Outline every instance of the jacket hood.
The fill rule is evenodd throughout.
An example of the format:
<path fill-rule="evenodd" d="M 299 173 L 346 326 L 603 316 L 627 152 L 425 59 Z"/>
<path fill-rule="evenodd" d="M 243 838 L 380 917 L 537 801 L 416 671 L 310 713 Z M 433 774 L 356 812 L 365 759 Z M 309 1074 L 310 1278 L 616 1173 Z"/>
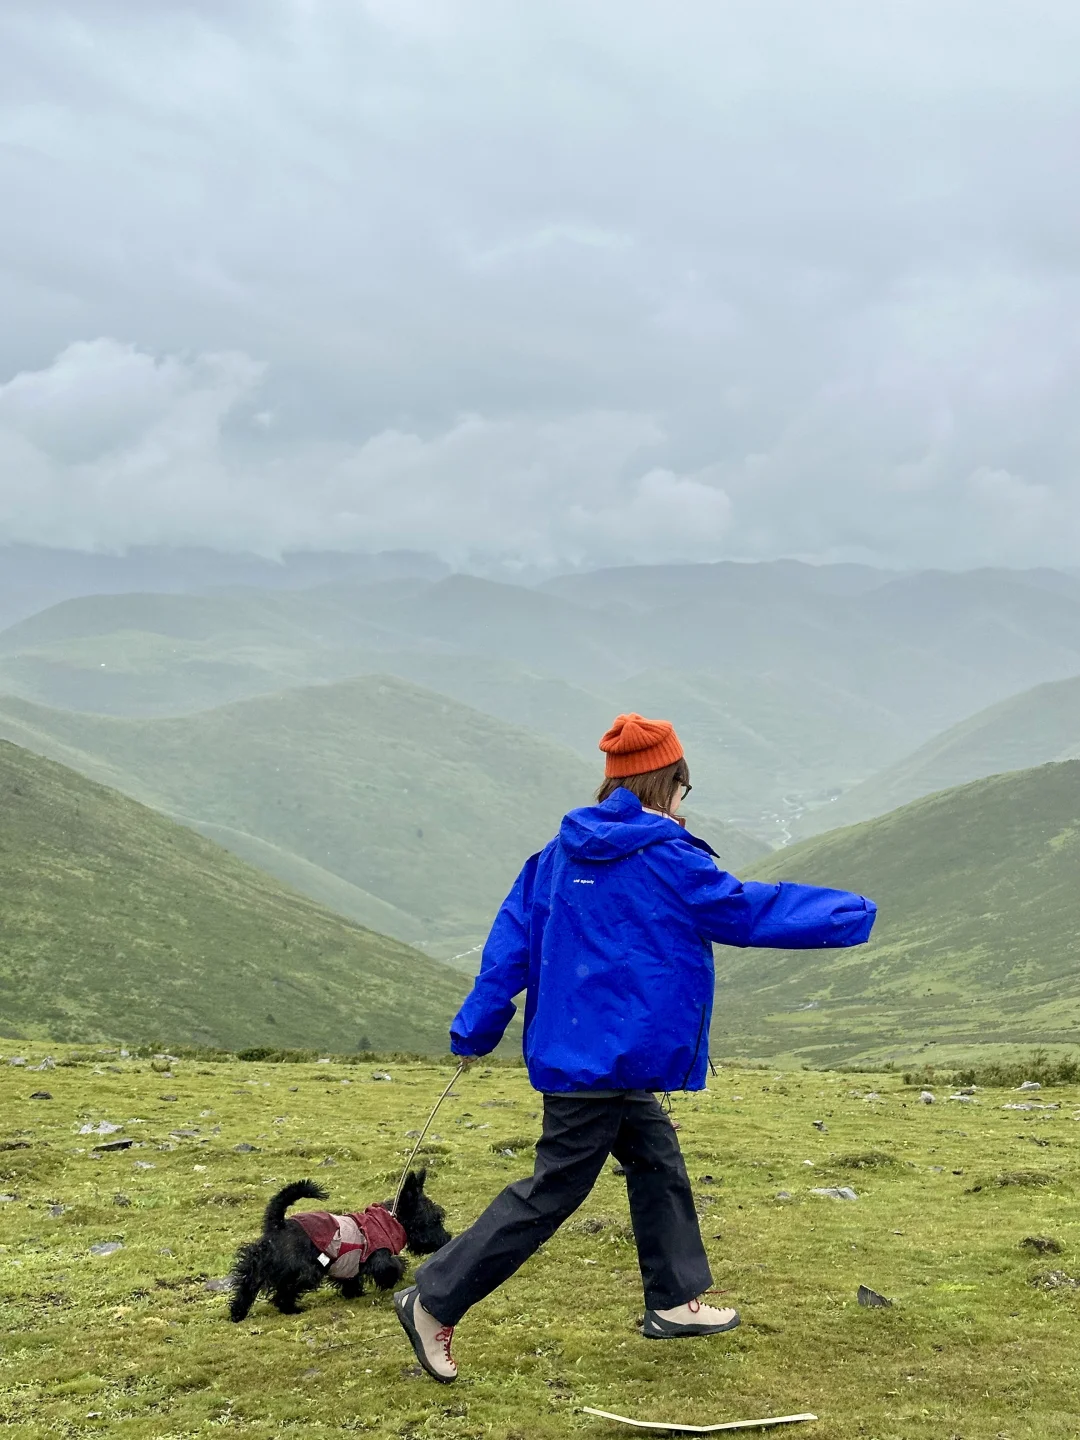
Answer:
<path fill-rule="evenodd" d="M 560 828 L 559 839 L 564 850 L 575 859 L 592 862 L 615 861 L 648 847 L 678 838 L 713 853 L 708 845 L 685 831 L 670 818 L 644 810 L 638 797 L 621 786 L 603 804 L 577 809 L 565 815 Z"/>

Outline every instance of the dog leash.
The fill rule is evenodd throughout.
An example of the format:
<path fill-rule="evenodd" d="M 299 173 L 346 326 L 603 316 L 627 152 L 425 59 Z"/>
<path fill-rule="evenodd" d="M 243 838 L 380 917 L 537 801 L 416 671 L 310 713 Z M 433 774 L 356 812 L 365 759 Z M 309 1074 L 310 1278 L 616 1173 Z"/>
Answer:
<path fill-rule="evenodd" d="M 407 1160 L 398 1184 L 390 1214 L 396 1217 L 397 1209 L 408 1172 L 425 1137 L 441 1105 L 466 1068 L 470 1057 L 461 1061 L 454 1075 L 436 1102 Z"/>

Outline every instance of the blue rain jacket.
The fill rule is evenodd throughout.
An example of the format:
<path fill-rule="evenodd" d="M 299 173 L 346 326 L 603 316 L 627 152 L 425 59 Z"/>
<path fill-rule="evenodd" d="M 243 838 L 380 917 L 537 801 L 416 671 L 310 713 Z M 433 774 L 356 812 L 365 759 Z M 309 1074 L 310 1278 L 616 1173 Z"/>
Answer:
<path fill-rule="evenodd" d="M 743 883 L 717 867 L 711 847 L 669 818 L 644 810 L 634 793 L 620 787 L 605 803 L 567 813 L 556 838 L 527 862 L 494 921 L 474 986 L 451 1026 L 451 1048 L 456 1055 L 486 1055 L 497 1045 L 516 1010 L 512 998 L 525 991 L 524 1053 L 532 1086 L 545 1093 L 643 1089 L 661 1091 L 704 1088 L 714 988 L 712 944 L 794 949 L 853 946 L 867 941 L 877 912 L 873 902 L 852 893 L 797 884 Z"/>

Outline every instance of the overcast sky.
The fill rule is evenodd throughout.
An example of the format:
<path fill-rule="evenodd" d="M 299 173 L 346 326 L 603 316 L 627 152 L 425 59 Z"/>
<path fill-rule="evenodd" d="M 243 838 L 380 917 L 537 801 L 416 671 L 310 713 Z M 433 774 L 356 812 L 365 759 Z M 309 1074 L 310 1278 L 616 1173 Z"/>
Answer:
<path fill-rule="evenodd" d="M 435 549 L 458 564 L 505 556 L 532 564 L 796 556 L 907 565 L 1080 564 L 1080 5 L 1067 0 L 299 0 L 2 0 L 0 45 L 0 537 L 83 548 L 193 542 L 268 552 L 311 547 Z"/>

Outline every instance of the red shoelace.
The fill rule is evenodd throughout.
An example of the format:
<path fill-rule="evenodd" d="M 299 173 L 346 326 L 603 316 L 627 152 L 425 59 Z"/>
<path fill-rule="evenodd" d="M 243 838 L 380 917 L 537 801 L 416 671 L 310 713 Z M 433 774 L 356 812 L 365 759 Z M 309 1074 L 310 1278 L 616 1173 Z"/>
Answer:
<path fill-rule="evenodd" d="M 452 1365 L 455 1364 L 451 1352 L 451 1344 L 454 1331 L 454 1327 L 444 1326 L 436 1332 L 434 1338 L 436 1342 L 442 1344 L 447 1362 Z"/>

